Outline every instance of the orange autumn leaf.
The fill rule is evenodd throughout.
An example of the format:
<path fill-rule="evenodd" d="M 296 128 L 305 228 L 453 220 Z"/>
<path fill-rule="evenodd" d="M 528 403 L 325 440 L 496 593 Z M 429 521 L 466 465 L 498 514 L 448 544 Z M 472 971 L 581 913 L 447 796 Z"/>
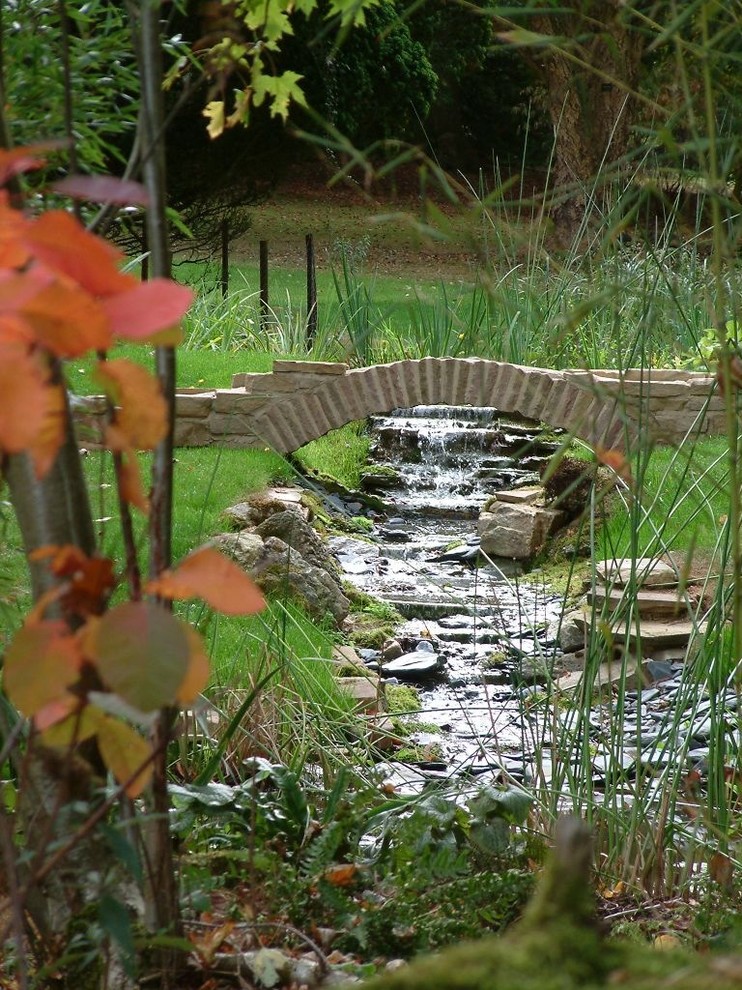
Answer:
<path fill-rule="evenodd" d="M 173 569 L 164 571 L 159 577 L 148 583 L 146 592 L 168 599 L 180 599 L 201 598 L 216 610 L 228 615 L 246 615 L 261 611 L 265 605 L 263 595 L 255 583 L 240 567 L 213 548 L 204 547 L 193 552 Z"/>
<path fill-rule="evenodd" d="M 119 471 L 119 481 L 122 498 L 128 503 L 139 509 L 145 516 L 149 511 L 149 500 L 143 488 L 139 464 L 136 453 L 121 430 L 114 426 L 107 426 L 104 437 L 106 446 L 113 452 L 121 455 Z"/>
<path fill-rule="evenodd" d="M 26 264 L 30 257 L 30 250 L 23 242 L 23 238 L 31 222 L 19 211 L 10 206 L 8 193 L 0 190 L 0 268 L 19 268 Z"/>
<path fill-rule="evenodd" d="M 619 450 L 595 446 L 595 453 L 597 460 L 609 468 L 629 485 L 633 484 L 633 479 L 630 465 L 624 453 Z"/>
<path fill-rule="evenodd" d="M 43 370 L 24 345 L 0 342 L 0 450 L 10 454 L 19 453 L 32 445 L 42 430 L 49 403 L 48 397 L 49 387 L 46 383 Z"/>
<path fill-rule="evenodd" d="M 62 387 L 58 385 L 48 385 L 46 389 L 46 403 L 41 428 L 28 448 L 28 452 L 31 458 L 37 479 L 44 477 L 54 463 L 57 454 L 65 440 L 66 406 L 65 394 Z"/>
<path fill-rule="evenodd" d="M 50 703 L 66 698 L 69 688 L 77 681 L 82 660 L 82 653 L 77 638 L 70 634 L 65 624 L 60 622 L 43 622 L 31 626 L 25 625 L 16 634 L 5 654 L 3 673 L 3 684 L 5 692 L 16 707 L 25 715 L 30 717 Z"/>
<path fill-rule="evenodd" d="M 117 337 L 130 340 L 145 340 L 177 325 L 192 303 L 194 296 L 193 290 L 167 279 L 153 278 L 147 282 L 138 284 L 133 289 L 104 300 L 102 304 L 109 319 L 112 333 Z"/>
<path fill-rule="evenodd" d="M 122 273 L 118 267 L 124 259 L 123 254 L 111 244 L 86 230 L 71 214 L 61 210 L 47 211 L 26 229 L 24 243 L 36 259 L 49 269 L 72 280 L 93 296 L 109 296 L 127 291 L 137 285 L 137 281 L 133 276 Z"/>
<path fill-rule="evenodd" d="M 24 301 L 16 311 L 31 324 L 34 337 L 41 345 L 57 356 L 62 358 L 79 356 L 90 350 L 108 350 L 112 341 L 107 317 L 101 306 L 86 292 L 70 280 L 61 277 L 54 279 L 32 268 L 25 277 L 38 289 L 32 296 Z"/>
<path fill-rule="evenodd" d="M 125 359 L 118 359 L 98 363 L 94 374 L 114 402 L 120 406 L 116 413 L 116 426 L 124 435 L 132 448 L 138 450 L 153 450 L 167 433 L 167 406 L 158 380 L 141 366 Z"/>
<path fill-rule="evenodd" d="M 342 864 L 333 866 L 326 870 L 322 878 L 333 886 L 340 887 L 344 887 L 350 885 L 354 880 L 358 872 L 358 867 L 354 864 Z"/>
<path fill-rule="evenodd" d="M 189 660 L 186 674 L 176 693 L 176 701 L 181 704 L 189 704 L 203 691 L 208 681 L 210 667 L 209 660 L 202 637 L 193 627 L 183 621 L 182 626 L 187 638 L 189 649 Z"/>

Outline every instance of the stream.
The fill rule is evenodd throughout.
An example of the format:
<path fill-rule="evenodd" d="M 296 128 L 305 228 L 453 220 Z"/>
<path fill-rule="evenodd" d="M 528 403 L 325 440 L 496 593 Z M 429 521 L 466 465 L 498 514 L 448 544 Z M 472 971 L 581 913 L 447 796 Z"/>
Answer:
<path fill-rule="evenodd" d="M 558 445 L 542 436 L 538 425 L 503 418 L 494 408 L 419 406 L 372 420 L 371 463 L 363 485 L 382 496 L 389 510 L 386 520 L 375 528 L 371 541 L 336 536 L 330 546 L 349 580 L 362 590 L 394 605 L 406 620 L 382 651 L 360 650 L 367 665 L 387 678 L 416 684 L 423 710 L 415 717 L 430 730 L 415 732 L 411 740 L 425 756 L 418 766 L 428 773 L 507 771 L 510 776 L 523 780 L 540 731 L 536 722 L 524 716 L 524 698 L 534 691 L 540 670 L 553 659 L 556 643 L 549 633 L 559 616 L 563 600 L 537 580 L 524 579 L 518 562 L 481 557 L 475 522 L 484 503 L 497 491 L 537 482 L 540 469 Z"/>

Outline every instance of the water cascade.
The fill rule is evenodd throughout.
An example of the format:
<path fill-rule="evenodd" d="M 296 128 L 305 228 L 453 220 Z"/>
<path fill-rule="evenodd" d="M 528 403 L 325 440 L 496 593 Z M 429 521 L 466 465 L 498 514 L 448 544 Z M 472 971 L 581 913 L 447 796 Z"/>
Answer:
<path fill-rule="evenodd" d="M 558 617 L 562 599 L 537 582 L 521 579 L 522 567 L 512 560 L 488 560 L 481 555 L 475 521 L 486 500 L 498 491 L 537 482 L 540 469 L 559 444 L 545 437 L 537 424 L 513 421 L 491 408 L 421 406 L 374 419 L 371 461 L 363 486 L 382 495 L 389 510 L 386 519 L 377 526 L 372 541 L 341 537 L 333 539 L 332 547 L 347 576 L 358 587 L 394 605 L 406 620 L 384 652 L 362 651 L 367 663 L 385 676 L 417 681 L 423 707 L 419 719 L 441 731 L 413 737 L 422 748 L 429 741 L 432 757 L 427 768 L 447 772 L 466 767 L 470 773 L 503 766 L 516 777 L 528 776 L 529 730 L 522 717 L 523 699 L 553 656 L 554 642 L 547 629 Z"/>

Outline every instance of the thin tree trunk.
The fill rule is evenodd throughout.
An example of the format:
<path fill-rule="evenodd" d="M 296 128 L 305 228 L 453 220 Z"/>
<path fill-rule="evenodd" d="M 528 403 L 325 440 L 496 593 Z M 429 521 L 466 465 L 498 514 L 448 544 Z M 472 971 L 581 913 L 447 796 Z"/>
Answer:
<path fill-rule="evenodd" d="M 139 133 L 142 159 L 142 179 L 149 193 L 150 203 L 145 221 L 149 253 L 149 274 L 154 277 L 170 277 L 171 261 L 166 215 L 167 202 L 164 135 L 163 79 L 159 0 L 143 0 L 136 19 L 137 45 L 142 93 Z M 172 730 L 174 712 L 166 709 L 160 712 L 153 734 L 155 754 L 151 806 L 153 816 L 145 837 L 148 885 L 147 898 L 148 922 L 151 929 L 176 934 L 181 931 L 178 888 L 169 827 L 170 806 L 167 785 L 167 746 Z M 173 347 L 157 347 L 156 352 L 156 371 L 168 408 L 168 429 L 166 437 L 155 450 L 153 459 L 150 525 L 150 576 L 154 577 L 171 564 L 173 468 L 173 442 L 175 415 L 175 352 Z M 174 985 L 178 958 L 171 950 L 160 952 L 161 986 L 166 989 Z"/>

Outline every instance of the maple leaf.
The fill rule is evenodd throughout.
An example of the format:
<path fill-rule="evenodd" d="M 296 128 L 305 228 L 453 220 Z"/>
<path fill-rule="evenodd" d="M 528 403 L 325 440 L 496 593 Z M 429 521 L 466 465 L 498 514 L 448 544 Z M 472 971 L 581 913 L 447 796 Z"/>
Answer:
<path fill-rule="evenodd" d="M 96 378 L 100 380 L 106 392 L 120 407 L 116 413 L 116 426 L 126 438 L 130 447 L 136 450 L 153 450 L 167 433 L 167 406 L 158 380 L 141 366 L 125 359 L 99 362 L 94 372 Z"/>
<path fill-rule="evenodd" d="M 251 578 L 235 563 L 213 548 L 204 547 L 195 551 L 187 557 L 174 569 L 164 571 L 159 577 L 147 583 L 146 592 L 168 599 L 180 599 L 201 598 L 216 610 L 228 615 L 244 615 L 256 613 L 264 608 L 265 602 L 262 594 Z"/>
<path fill-rule="evenodd" d="M 207 132 L 212 140 L 220 136 L 224 132 L 225 118 L 224 101 L 210 101 L 202 112 L 202 114 L 209 122 L 207 126 Z"/>

